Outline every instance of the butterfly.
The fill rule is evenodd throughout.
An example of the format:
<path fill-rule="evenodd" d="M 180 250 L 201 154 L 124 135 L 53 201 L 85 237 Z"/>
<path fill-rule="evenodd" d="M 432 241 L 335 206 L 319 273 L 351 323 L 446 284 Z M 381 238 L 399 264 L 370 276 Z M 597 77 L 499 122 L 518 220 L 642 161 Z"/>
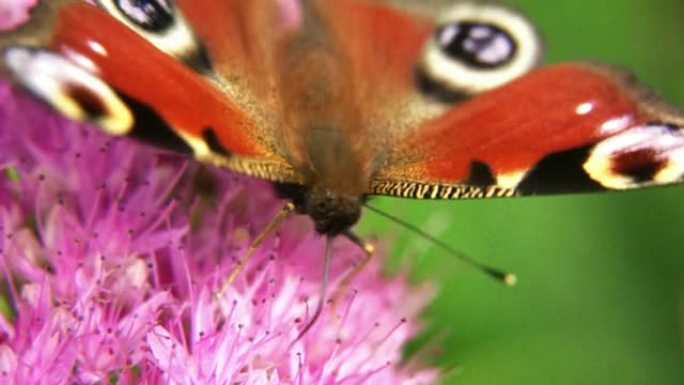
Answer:
<path fill-rule="evenodd" d="M 578 62 L 539 66 L 543 51 L 538 31 L 523 15 L 508 7 L 487 2 L 455 1 L 357 0 L 96 0 L 91 4 L 76 0 L 41 1 L 28 24 L 0 35 L 0 72 L 69 118 L 92 123 L 111 135 L 127 135 L 193 156 L 198 160 L 272 182 L 298 213 L 310 216 L 318 233 L 330 239 L 340 234 L 355 238 L 350 229 L 358 221 L 366 201 L 376 195 L 421 199 L 466 199 L 619 190 L 680 183 L 684 177 L 684 113 L 643 86 L 628 71 L 602 63 Z"/>

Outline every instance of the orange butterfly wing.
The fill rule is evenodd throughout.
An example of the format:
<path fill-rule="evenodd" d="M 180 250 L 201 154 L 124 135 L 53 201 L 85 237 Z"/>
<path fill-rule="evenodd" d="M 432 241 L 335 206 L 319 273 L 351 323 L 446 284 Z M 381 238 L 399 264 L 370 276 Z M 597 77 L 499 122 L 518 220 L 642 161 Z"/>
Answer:
<path fill-rule="evenodd" d="M 676 167 L 678 152 L 684 143 L 681 137 L 682 113 L 656 100 L 640 87 L 629 85 L 627 80 L 608 73 L 606 67 L 586 64 L 565 64 L 542 68 L 510 84 L 467 102 L 423 123 L 419 131 L 407 137 L 397 148 L 395 157 L 409 160 L 378 173 L 378 188 L 387 188 L 388 181 L 408 181 L 439 184 L 459 184 L 481 186 L 481 190 L 469 190 L 476 196 L 483 194 L 574 192 L 627 188 L 650 184 L 678 183 L 682 176 L 656 178 L 658 172 Z M 610 139 L 613 150 L 602 155 L 596 151 L 602 142 Z M 642 180 L 634 180 L 633 175 L 652 168 L 654 174 Z M 629 141 L 640 131 L 644 139 L 636 144 Z M 665 139 L 674 141 L 675 145 L 661 145 L 656 141 Z M 486 186 L 496 186 L 500 188 L 488 192 Z M 624 145 L 619 143 L 622 134 Z M 624 180 L 619 182 L 620 172 Z"/>
<path fill-rule="evenodd" d="M 468 198 L 621 189 L 682 182 L 684 171 L 681 158 L 684 154 L 684 113 L 661 100 L 624 71 L 598 64 L 574 63 L 543 67 L 508 84 L 465 101 L 448 104 L 420 91 L 416 73 L 427 39 L 433 39 L 439 20 L 403 12 L 384 4 L 350 0 L 326 4 L 331 14 L 344 16 L 336 18 L 337 28 L 344 31 L 348 52 L 360 79 L 367 73 L 370 90 L 361 99 L 374 114 L 369 115 L 366 131 L 371 140 L 373 172 L 369 193 L 419 198 Z"/>
<path fill-rule="evenodd" d="M 602 65 L 572 64 L 544 68 L 502 87 L 460 103 L 450 104 L 421 90 L 417 73 L 426 42 L 434 39 L 440 20 L 428 14 L 411 13 L 382 1 L 346 0 L 301 1 L 290 14 L 285 2 L 182 0 L 178 3 L 198 37 L 198 55 L 184 58 L 182 52 L 165 52 L 98 8 L 70 1 L 60 0 L 61 8 L 52 41 L 52 48 L 74 62 L 74 52 L 93 66 L 92 71 L 132 108 L 139 126 L 161 126 L 168 134 L 180 137 L 199 158 L 252 175 L 280 182 L 307 183 L 296 169 L 321 152 L 338 149 L 334 143 L 324 150 L 313 149 L 311 122 L 288 124 L 292 108 L 301 108 L 298 97 L 306 97 L 311 85 L 299 86 L 298 81 L 316 83 L 311 71 L 321 71 L 323 79 L 338 83 L 321 90 L 343 90 L 337 114 L 342 113 L 339 142 L 352 149 L 343 151 L 349 165 L 362 165 L 362 178 L 369 179 L 364 193 L 436 198 L 458 198 L 616 189 L 680 182 L 681 113 L 657 100 L 626 77 Z M 330 49 L 326 57 L 339 60 L 331 74 L 304 60 L 303 67 L 283 65 L 282 59 L 303 59 L 288 50 L 292 41 L 321 45 L 301 54 Z M 79 100 L 90 115 L 100 112 L 95 99 L 81 88 L 67 87 L 66 95 Z M 344 165 L 333 165 L 327 177 L 340 179 L 334 189 L 345 190 Z M 307 106 L 301 109 L 315 118 L 318 113 Z M 335 105 L 326 105 L 322 112 L 331 112 Z M 297 33 L 312 35 L 297 41 Z"/>
<path fill-rule="evenodd" d="M 124 102 L 111 107 L 110 102 L 81 84 L 61 84 L 62 95 L 55 96 L 56 100 L 74 99 L 94 122 L 93 115 L 112 113 L 106 108 L 131 109 L 132 126 L 124 130 L 106 130 L 112 133 L 137 136 L 159 142 L 155 135 L 167 140 L 161 144 L 177 149 L 193 151 L 198 159 L 252 175 L 276 181 L 295 182 L 299 180 L 278 143 L 277 125 L 262 115 L 262 106 L 256 101 L 260 95 L 250 94 L 243 83 L 229 83 L 232 74 L 220 74 L 213 69 L 196 68 L 163 51 L 103 10 L 81 2 L 61 1 L 54 12 L 53 30 L 48 45 L 54 53 L 68 59 L 49 64 L 56 66 L 76 66 L 83 75 L 93 76 L 93 82 L 110 89 Z M 247 63 L 241 68 L 235 65 L 235 70 L 249 68 L 246 48 L 218 51 L 219 57 L 233 55 L 237 61 Z M 226 31 L 225 36 L 233 36 L 231 42 L 247 37 L 240 34 L 246 31 Z M 14 42 L 9 37 L 3 43 L 11 52 Z M 236 8 L 224 16 L 229 18 L 238 14 Z M 214 41 L 208 40 L 211 49 L 219 47 Z M 226 12 L 231 10 L 231 2 L 225 2 Z M 248 79 L 246 72 L 239 75 L 239 79 Z M 117 114 L 125 116 L 128 110 Z"/>

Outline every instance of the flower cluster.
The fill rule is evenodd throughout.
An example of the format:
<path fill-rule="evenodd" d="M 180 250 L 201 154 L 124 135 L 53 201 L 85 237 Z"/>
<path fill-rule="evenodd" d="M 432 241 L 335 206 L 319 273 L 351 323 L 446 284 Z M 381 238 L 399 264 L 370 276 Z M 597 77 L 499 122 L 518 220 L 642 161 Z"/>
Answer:
<path fill-rule="evenodd" d="M 312 231 L 308 218 L 292 217 L 259 247 L 235 281 L 218 297 L 218 290 L 254 238 L 277 213 L 283 202 L 275 198 L 268 183 L 201 166 L 194 161 L 122 138 L 109 138 L 90 127 L 66 121 L 6 82 L 0 82 L 0 296 L 0 384 L 93 384 L 426 384 L 438 377 L 434 369 L 408 370 L 400 365 L 402 345 L 416 332 L 415 316 L 428 298 L 426 290 L 408 288 L 405 277 L 386 278 L 380 272 L 380 261 L 374 260 L 354 280 L 335 304 L 327 303 L 320 318 L 300 340 L 296 337 L 313 315 L 321 282 L 324 241 Z M 334 240 L 331 286 L 364 257 L 358 247 L 343 239 Z"/>
<path fill-rule="evenodd" d="M 13 28 L 29 19 L 29 10 L 36 4 L 38 0 L 0 0 L 0 31 Z"/>

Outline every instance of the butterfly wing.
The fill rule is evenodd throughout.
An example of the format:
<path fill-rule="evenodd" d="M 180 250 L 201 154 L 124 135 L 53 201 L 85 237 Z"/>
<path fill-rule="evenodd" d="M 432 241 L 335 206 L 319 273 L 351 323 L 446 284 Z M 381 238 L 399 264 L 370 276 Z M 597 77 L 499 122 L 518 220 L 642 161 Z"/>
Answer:
<path fill-rule="evenodd" d="M 383 170 L 378 175 L 374 189 L 381 193 L 387 189 L 404 189 L 399 195 L 412 193 L 453 197 L 576 192 L 621 189 L 679 182 L 682 178 L 681 153 L 684 143 L 682 113 L 667 105 L 628 77 L 605 66 L 579 63 L 559 65 L 540 69 L 508 85 L 467 102 L 423 123 L 420 131 L 405 139 L 395 156 L 412 160 Z"/>
<path fill-rule="evenodd" d="M 508 83 L 532 68 L 539 57 L 534 30 L 518 15 L 503 7 L 462 3 L 438 12 L 445 1 L 421 2 L 420 7 L 408 1 L 329 0 L 277 1 L 179 1 L 176 7 L 160 0 L 150 13 L 126 13 L 111 0 L 98 0 L 99 9 L 73 0 L 57 0 L 40 4 L 30 25 L 2 37 L 6 67 L 18 81 L 72 119 L 91 120 L 112 134 L 138 136 L 178 150 L 192 152 L 200 159 L 273 181 L 303 183 L 302 177 L 291 165 L 307 162 L 306 156 L 332 156 L 315 150 L 297 154 L 291 139 L 316 135 L 296 124 L 284 129 L 287 112 L 302 105 L 291 101 L 287 89 L 296 89 L 294 100 L 306 95 L 307 89 L 297 90 L 297 77 L 282 70 L 283 36 L 292 31 L 324 36 L 321 51 L 330 46 L 345 78 L 345 93 L 354 94 L 343 111 L 355 116 L 341 130 L 371 180 L 365 193 L 420 197 L 453 198 L 616 189 L 678 182 L 682 173 L 679 166 L 681 113 L 656 100 L 627 77 L 602 65 L 572 64 L 541 69 L 518 80 Z M 481 57 L 465 50 L 467 38 L 481 36 L 483 24 L 490 47 Z M 496 23 L 505 20 L 523 38 L 508 44 Z M 311 81 L 317 78 L 306 74 L 317 66 L 303 61 L 305 68 L 296 74 Z M 501 59 L 505 69 L 492 76 L 494 65 Z M 311 27 L 312 20 L 322 23 L 326 28 Z M 513 53 L 525 60 L 507 61 Z M 316 43 L 315 35 L 299 42 Z M 46 44 L 50 49 L 26 48 Z"/>
<path fill-rule="evenodd" d="M 373 153 L 370 194 L 420 198 L 468 198 L 624 189 L 681 182 L 684 175 L 684 113 L 666 103 L 637 82 L 629 73 L 606 65 L 587 63 L 570 63 L 533 69 L 541 51 L 528 45 L 534 31 L 524 27 L 524 19 L 507 8 L 479 11 L 492 5 L 452 5 L 435 15 L 398 11 L 393 5 L 403 6 L 409 2 L 367 2 L 348 0 L 329 4 L 332 13 L 349 15 L 337 19 L 347 36 L 357 37 L 348 49 L 355 66 L 368 72 L 374 88 L 360 98 L 375 112 L 367 116 L 366 125 Z M 506 63 L 501 87 L 479 87 L 491 78 L 502 77 L 484 60 L 509 51 L 497 40 L 494 51 L 483 50 L 484 56 L 468 56 L 467 45 L 478 33 L 496 37 L 495 19 L 487 19 L 498 12 L 508 13 L 503 19 L 515 21 L 506 28 L 522 34 L 524 40 L 515 42 L 516 53 L 528 57 L 523 69 L 513 75 L 509 70 L 516 64 Z M 441 55 L 454 61 L 455 65 L 434 59 L 434 49 L 452 50 Z M 357 11 L 343 12 L 345 6 Z M 452 44 L 463 44 L 454 51 Z M 488 31 L 476 30 L 484 25 Z M 371 40 L 362 36 L 380 37 Z"/>
<path fill-rule="evenodd" d="M 268 81 L 257 77 L 251 59 L 261 56 L 254 46 L 239 46 L 232 44 L 222 50 L 215 40 L 201 40 L 198 34 L 216 34 L 230 42 L 251 42 L 250 34 L 261 26 L 252 23 L 264 18 L 256 14 L 269 7 L 250 6 L 238 1 L 219 2 L 224 22 L 242 20 L 243 25 L 236 29 L 227 28 L 216 18 L 195 22 L 201 28 L 195 33 L 191 19 L 209 18 L 210 12 L 198 12 L 202 7 L 190 7 L 194 11 L 185 16 L 182 2 L 174 6 L 160 1 L 151 13 L 137 14 L 138 20 L 126 14 L 112 1 L 99 1 L 97 7 L 78 1 L 62 1 L 44 2 L 34 11 L 42 18 L 35 19 L 21 30 L 3 35 L 1 42 L 6 66 L 17 81 L 71 119 L 92 121 L 111 134 L 136 136 L 173 149 L 192 153 L 201 160 L 274 181 L 298 182 L 299 178 L 278 143 L 279 133 L 275 119 L 264 114 L 267 98 Z M 225 58 L 232 58 L 227 65 L 221 62 Z"/>

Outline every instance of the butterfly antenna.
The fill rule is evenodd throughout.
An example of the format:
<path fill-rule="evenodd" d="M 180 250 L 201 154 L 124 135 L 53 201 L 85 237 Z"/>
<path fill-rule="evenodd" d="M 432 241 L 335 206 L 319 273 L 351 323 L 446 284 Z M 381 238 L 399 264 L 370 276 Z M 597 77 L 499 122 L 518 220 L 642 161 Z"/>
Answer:
<path fill-rule="evenodd" d="M 366 204 L 363 204 L 367 209 L 396 223 L 413 232 L 423 238 L 429 241 L 451 254 L 465 263 L 481 271 L 487 275 L 503 283 L 508 286 L 513 286 L 517 283 L 517 278 L 514 274 L 503 271 L 486 265 L 473 259 L 467 255 L 461 252 L 417 227 L 393 215 Z"/>
<path fill-rule="evenodd" d="M 323 276 L 316 308 L 312 317 L 305 326 L 299 333 L 297 337 L 292 344 L 293 344 L 299 340 L 308 332 L 318 319 L 322 312 L 325 301 L 325 297 L 327 293 L 327 288 L 329 280 L 329 275 L 331 262 L 332 244 L 332 237 L 326 236 L 326 242 L 325 255 L 323 271 Z"/>

